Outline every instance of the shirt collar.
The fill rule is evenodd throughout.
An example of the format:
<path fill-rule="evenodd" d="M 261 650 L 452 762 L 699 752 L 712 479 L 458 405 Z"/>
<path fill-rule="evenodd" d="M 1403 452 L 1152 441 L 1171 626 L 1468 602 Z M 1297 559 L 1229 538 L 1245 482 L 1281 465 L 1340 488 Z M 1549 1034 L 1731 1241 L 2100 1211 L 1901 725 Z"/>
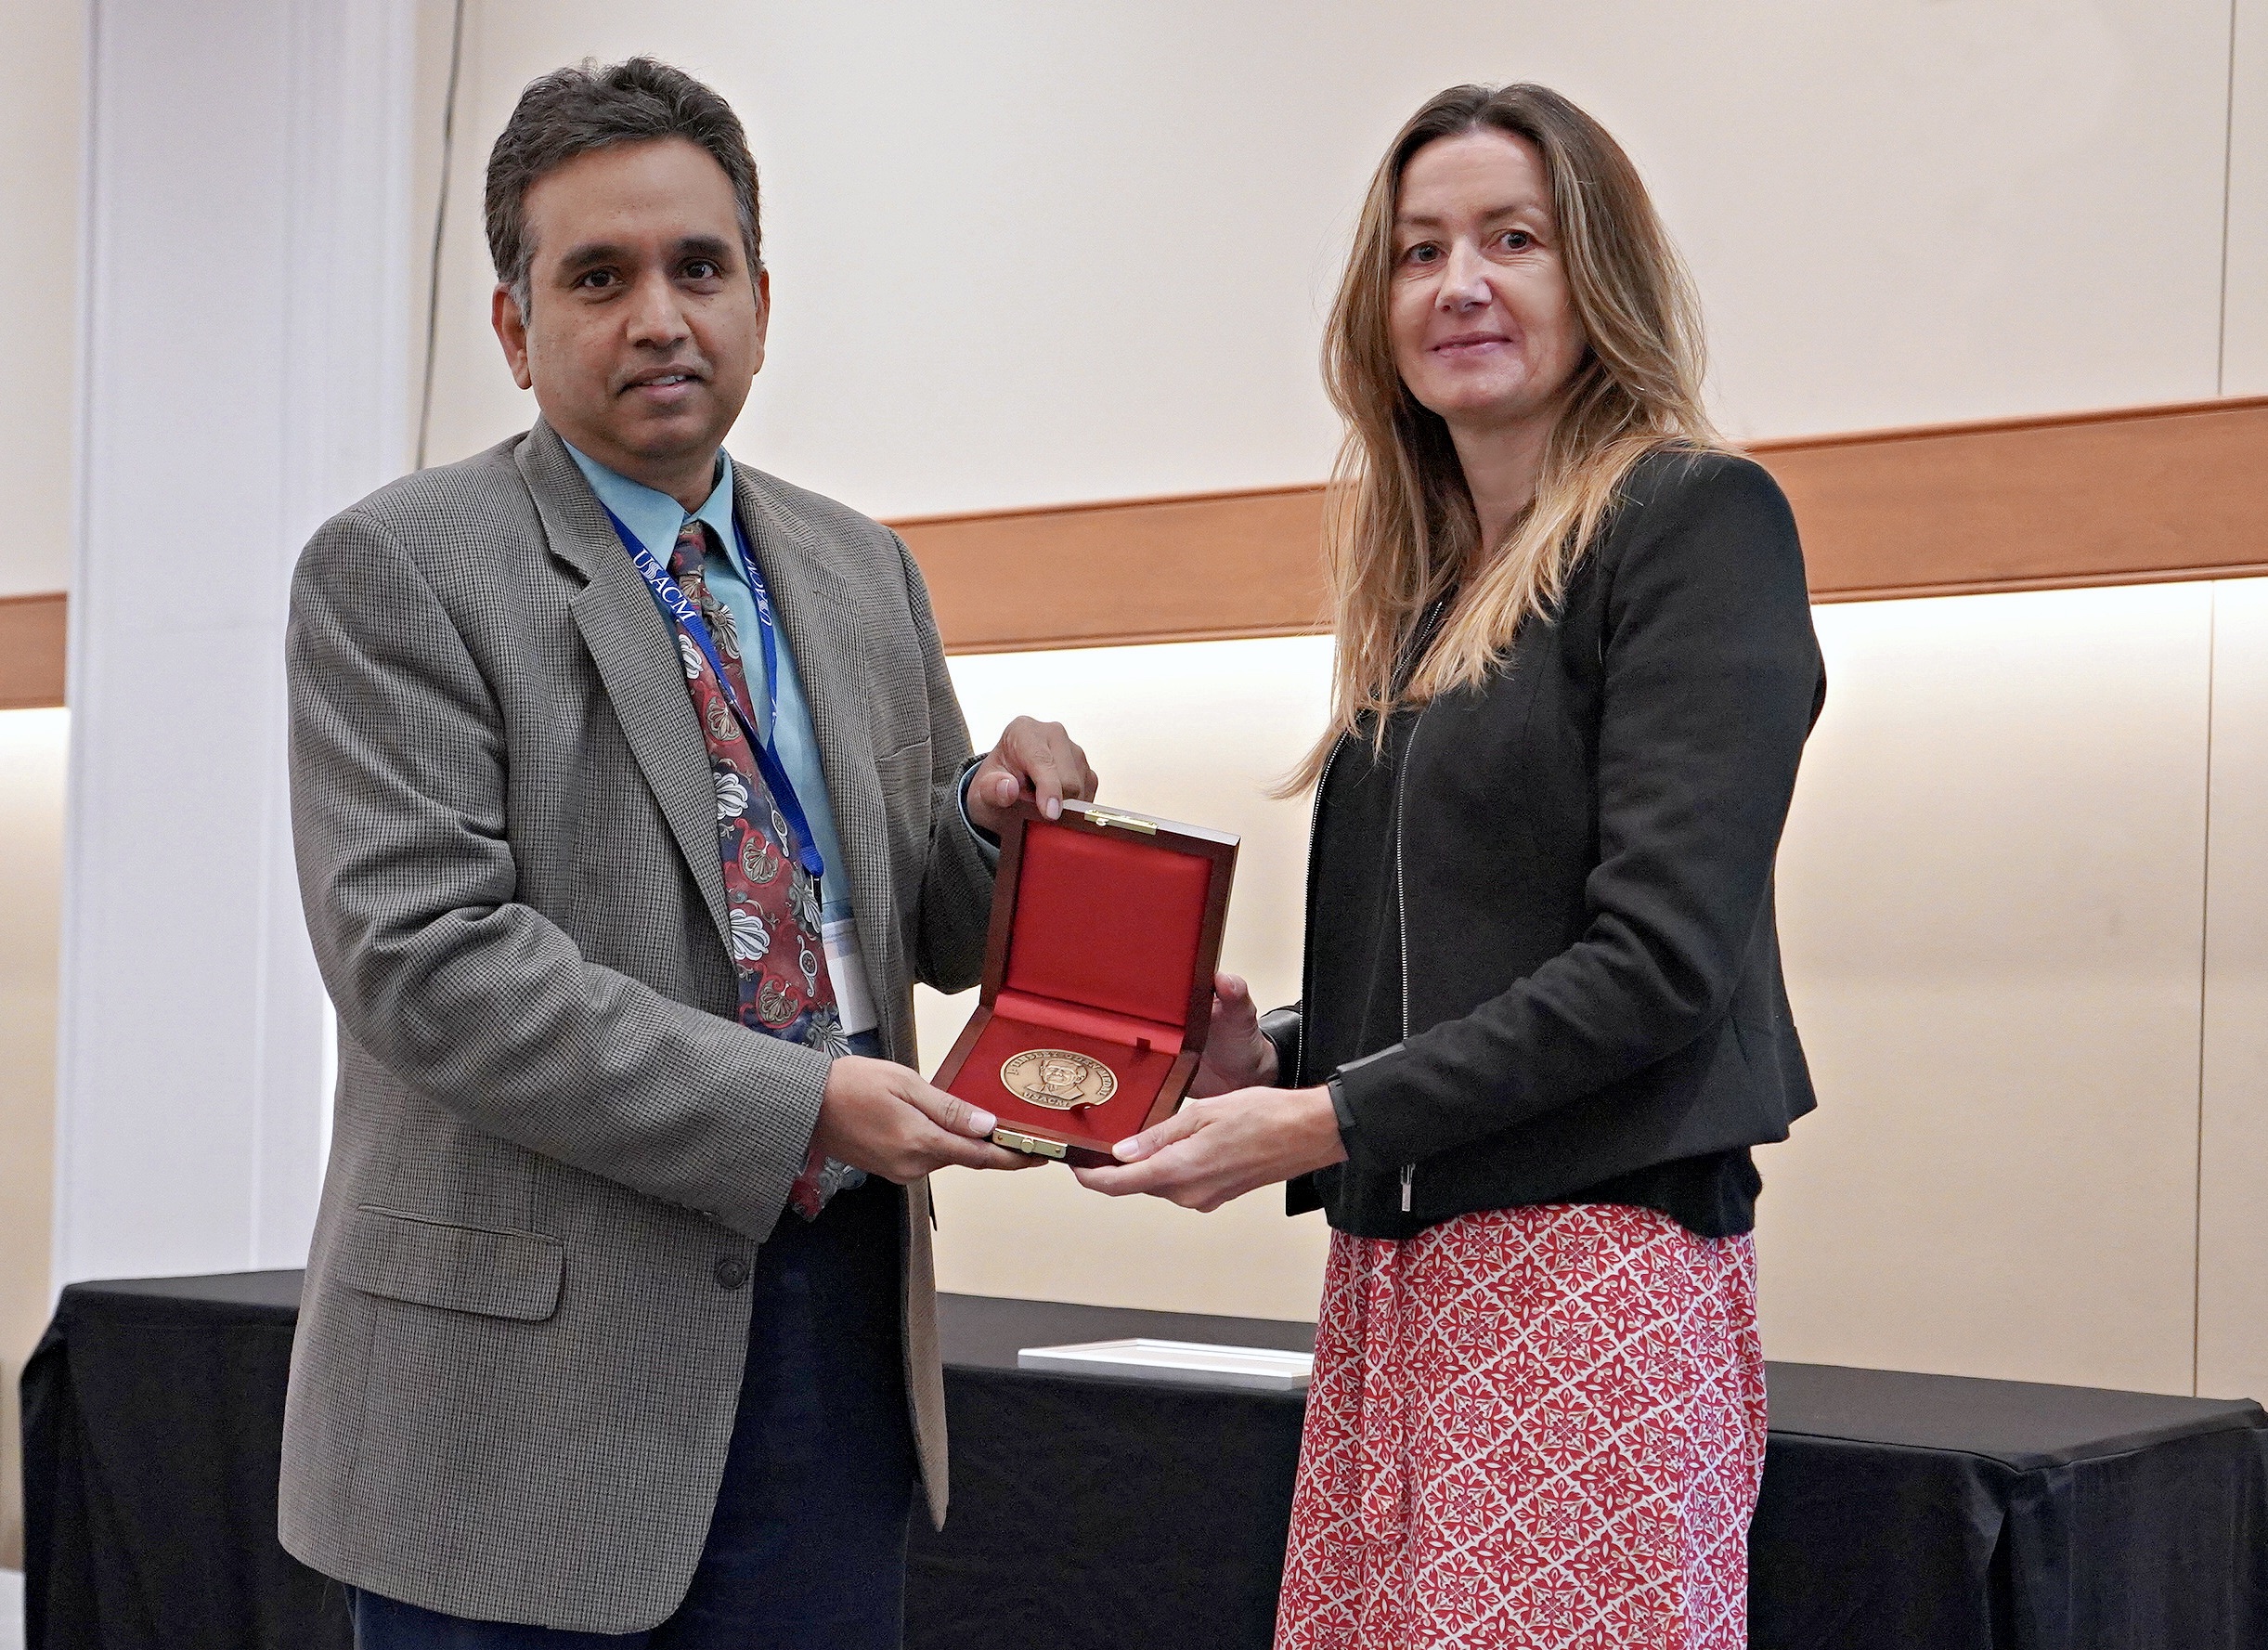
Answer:
<path fill-rule="evenodd" d="M 624 476 L 591 459 L 570 444 L 564 444 L 602 503 L 615 513 L 646 549 L 666 561 L 689 515 L 674 498 Z M 706 500 L 690 517 L 706 522 L 717 534 L 719 542 L 730 549 L 737 546 L 733 527 L 733 473 L 729 454 L 719 450 L 716 484 Z"/>

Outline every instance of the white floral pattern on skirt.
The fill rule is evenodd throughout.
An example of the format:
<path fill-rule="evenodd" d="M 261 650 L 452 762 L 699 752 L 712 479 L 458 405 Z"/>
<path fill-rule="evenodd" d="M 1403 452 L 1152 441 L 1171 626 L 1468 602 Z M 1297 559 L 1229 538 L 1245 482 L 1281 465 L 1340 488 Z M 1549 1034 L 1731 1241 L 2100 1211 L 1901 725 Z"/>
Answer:
<path fill-rule="evenodd" d="M 1740 1650 L 1746 1643 L 1747 1533 L 1763 1471 L 1766 1413 L 1751 1239 L 1701 1239 L 1656 1212 L 1605 1204 L 1530 1206 L 1460 1216 L 1400 1242 L 1333 1234 L 1277 1629 L 1277 1650 Z"/>

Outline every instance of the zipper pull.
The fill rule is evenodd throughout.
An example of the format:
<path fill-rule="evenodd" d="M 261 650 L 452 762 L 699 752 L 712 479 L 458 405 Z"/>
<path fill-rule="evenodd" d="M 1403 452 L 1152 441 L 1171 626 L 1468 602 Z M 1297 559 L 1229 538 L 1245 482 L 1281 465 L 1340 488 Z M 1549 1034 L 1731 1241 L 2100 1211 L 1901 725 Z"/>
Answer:
<path fill-rule="evenodd" d="M 1400 1172 L 1401 1211 L 1406 1214 L 1412 1212 L 1414 1170 L 1415 1163 L 1408 1163 L 1402 1166 Z"/>

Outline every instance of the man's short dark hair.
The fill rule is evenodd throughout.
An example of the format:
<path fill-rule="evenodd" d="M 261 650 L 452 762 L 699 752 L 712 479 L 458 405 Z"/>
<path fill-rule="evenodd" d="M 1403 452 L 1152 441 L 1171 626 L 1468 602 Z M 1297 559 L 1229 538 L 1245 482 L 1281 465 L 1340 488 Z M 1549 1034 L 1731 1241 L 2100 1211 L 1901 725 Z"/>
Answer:
<path fill-rule="evenodd" d="M 683 71 L 651 58 L 640 57 L 607 66 L 590 61 L 547 73 L 527 84 L 490 154 L 486 181 L 486 228 L 498 279 L 507 287 L 525 319 L 528 312 L 532 256 L 525 213 L 525 194 L 539 179 L 579 155 L 621 143 L 679 137 L 698 145 L 716 160 L 732 185 L 751 281 L 761 269 L 758 176 L 744 128 L 728 103 L 711 88 Z"/>

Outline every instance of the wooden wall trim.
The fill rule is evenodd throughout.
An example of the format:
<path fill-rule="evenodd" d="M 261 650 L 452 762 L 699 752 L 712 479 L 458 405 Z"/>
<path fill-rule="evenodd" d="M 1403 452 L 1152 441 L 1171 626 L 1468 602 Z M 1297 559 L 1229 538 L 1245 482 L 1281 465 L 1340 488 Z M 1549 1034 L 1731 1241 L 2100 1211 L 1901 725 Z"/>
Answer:
<path fill-rule="evenodd" d="M 61 591 L 0 598 L 0 710 L 60 707 L 65 701 L 67 598 Z"/>
<path fill-rule="evenodd" d="M 1749 448 L 1786 488 L 1803 534 L 1815 601 L 1833 602 L 2268 575 L 2268 396 L 1767 441 Z M 1323 629 L 1324 596 L 1316 557 L 1322 488 L 1313 486 L 906 519 L 896 524 L 922 565 L 951 651 L 986 652 L 1312 633 Z"/>
<path fill-rule="evenodd" d="M 2249 398 L 1757 443 L 1750 448 L 1786 489 L 1803 532 L 1815 600 L 1844 601 L 2137 583 L 2268 573 L 2268 398 Z"/>
<path fill-rule="evenodd" d="M 1313 633 L 1328 628 L 1318 552 L 1323 489 L 1308 486 L 914 519 L 894 523 L 921 565 L 948 649 L 956 652 L 990 652 Z"/>
<path fill-rule="evenodd" d="M 2268 396 L 1759 442 L 1749 448 L 1786 488 L 1803 534 L 1815 601 L 1836 602 L 2268 575 Z M 949 650 L 976 653 L 1317 633 L 1327 627 L 1317 557 L 1323 489 L 1305 486 L 913 518 L 896 522 L 923 568 Z M 0 709 L 61 706 L 64 701 L 67 597 L 58 592 L 0 598 Z"/>

